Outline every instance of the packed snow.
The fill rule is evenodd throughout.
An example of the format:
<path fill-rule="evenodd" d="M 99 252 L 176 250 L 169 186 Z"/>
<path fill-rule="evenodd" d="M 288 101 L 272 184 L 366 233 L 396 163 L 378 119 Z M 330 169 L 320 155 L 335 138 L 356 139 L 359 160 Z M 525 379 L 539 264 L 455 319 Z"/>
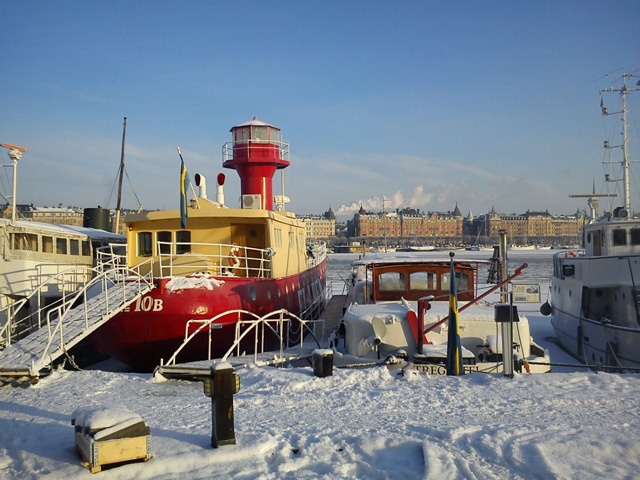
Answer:
<path fill-rule="evenodd" d="M 317 378 L 310 365 L 285 368 L 272 367 L 236 369 L 242 384 L 234 399 L 236 445 L 211 448 L 212 413 L 211 399 L 205 396 L 200 382 L 155 379 L 152 375 L 115 371 L 113 362 L 83 371 L 57 370 L 34 385 L 14 382 L 0 387 L 0 478 L 5 479 L 222 479 L 508 479 L 640 479 L 640 375 L 594 372 L 575 365 L 576 361 L 554 345 L 549 319 L 537 313 L 538 304 L 518 309 L 529 317 L 535 341 L 550 350 L 554 366 L 551 374 L 517 374 L 511 379 L 499 374 L 475 373 L 459 377 L 435 376 L 378 367 L 354 369 L 334 368 L 332 376 Z M 154 458 L 105 468 L 95 478 L 83 464 L 75 446 L 72 418 L 76 410 L 95 411 L 102 409 L 136 413 L 151 429 Z"/>
<path fill-rule="evenodd" d="M 192 289 L 205 288 L 212 291 L 214 288 L 223 286 L 226 283 L 222 280 L 219 280 L 211 276 L 197 275 L 196 276 L 184 277 L 174 277 L 166 284 L 165 288 L 170 292 L 178 291 L 188 289 Z"/>

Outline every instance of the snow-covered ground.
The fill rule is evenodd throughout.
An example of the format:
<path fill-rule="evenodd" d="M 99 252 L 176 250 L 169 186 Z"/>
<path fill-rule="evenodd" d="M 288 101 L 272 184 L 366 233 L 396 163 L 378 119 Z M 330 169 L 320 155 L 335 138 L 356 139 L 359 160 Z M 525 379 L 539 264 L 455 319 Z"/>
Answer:
<path fill-rule="evenodd" d="M 362 369 L 334 369 L 333 377 L 315 378 L 311 367 L 285 368 L 251 368 L 238 370 L 242 389 L 234 396 L 236 445 L 211 448 L 211 400 L 203 394 L 202 383 L 154 380 L 151 375 L 98 370 L 57 371 L 34 386 L 0 386 L 0 479 L 175 479 L 231 478 L 238 479 L 542 479 L 613 479 L 640 478 L 640 375 L 596 373 L 576 367 L 554 367 L 553 373 L 504 378 L 501 374 L 473 374 L 460 377 L 430 377 L 420 373 L 404 374 L 381 367 Z M 93 475 L 82 465 L 75 447 L 71 415 L 78 407 L 124 407 L 140 415 L 152 430 L 154 456 L 150 461 L 123 465 Z M 529 315 L 533 337 L 550 351 L 554 363 L 577 363 L 553 344 L 550 320 L 537 314 L 537 305 L 518 307 Z"/>
<path fill-rule="evenodd" d="M 512 380 L 497 374 L 473 374 L 462 377 L 432 377 L 416 373 L 402 376 L 383 367 L 355 370 L 336 369 L 332 377 L 316 378 L 310 367 L 285 369 L 257 368 L 238 370 L 242 385 L 234 400 L 237 445 L 211 448 L 211 402 L 203 393 L 202 384 L 179 381 L 157 382 L 148 375 L 100 371 L 58 371 L 29 388 L 3 387 L 0 391 L 0 479 L 61 479 L 93 477 L 76 453 L 71 416 L 77 407 L 124 407 L 139 414 L 151 428 L 155 457 L 149 461 L 124 465 L 97 473 L 101 479 L 198 479 L 203 478 L 270 479 L 337 478 L 386 479 L 459 479 L 640 478 L 640 414 L 637 408 L 640 391 L 640 376 L 579 371 L 533 375 L 517 375 Z"/>

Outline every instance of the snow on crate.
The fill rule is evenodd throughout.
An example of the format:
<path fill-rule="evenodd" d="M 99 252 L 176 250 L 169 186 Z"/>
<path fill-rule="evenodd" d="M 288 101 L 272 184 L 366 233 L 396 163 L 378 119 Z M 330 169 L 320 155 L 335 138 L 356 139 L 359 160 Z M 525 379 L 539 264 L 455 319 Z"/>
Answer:
<path fill-rule="evenodd" d="M 89 468 L 92 473 L 100 472 L 104 465 L 122 463 L 139 460 L 148 460 L 152 457 L 150 429 L 139 415 L 125 408 L 85 407 L 73 412 L 71 422 L 75 429 L 75 440 L 76 446 L 83 458 L 83 464 Z"/>

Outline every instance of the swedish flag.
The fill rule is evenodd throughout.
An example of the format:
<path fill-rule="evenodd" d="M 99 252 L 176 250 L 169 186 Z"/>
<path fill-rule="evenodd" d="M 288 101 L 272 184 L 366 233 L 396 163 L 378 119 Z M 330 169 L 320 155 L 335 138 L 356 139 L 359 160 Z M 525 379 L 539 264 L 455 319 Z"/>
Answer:
<path fill-rule="evenodd" d="M 450 253 L 451 259 L 450 285 L 449 306 L 448 333 L 447 355 L 446 364 L 447 375 L 464 375 L 462 351 L 460 338 L 457 299 L 457 293 L 456 280 L 453 257 L 454 253 Z"/>
<path fill-rule="evenodd" d="M 187 216 L 187 198 L 186 194 L 189 182 L 186 167 L 182 158 L 182 155 L 180 154 L 181 161 L 180 182 L 180 204 L 181 226 L 182 230 L 186 228 Z"/>

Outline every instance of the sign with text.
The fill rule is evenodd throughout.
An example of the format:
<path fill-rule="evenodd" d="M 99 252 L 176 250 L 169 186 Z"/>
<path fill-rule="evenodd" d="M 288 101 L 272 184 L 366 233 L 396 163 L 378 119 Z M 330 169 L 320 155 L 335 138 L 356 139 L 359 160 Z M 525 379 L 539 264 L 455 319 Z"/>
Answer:
<path fill-rule="evenodd" d="M 512 284 L 512 288 L 513 302 L 524 303 L 540 303 L 541 299 L 540 290 L 540 284 Z"/>

